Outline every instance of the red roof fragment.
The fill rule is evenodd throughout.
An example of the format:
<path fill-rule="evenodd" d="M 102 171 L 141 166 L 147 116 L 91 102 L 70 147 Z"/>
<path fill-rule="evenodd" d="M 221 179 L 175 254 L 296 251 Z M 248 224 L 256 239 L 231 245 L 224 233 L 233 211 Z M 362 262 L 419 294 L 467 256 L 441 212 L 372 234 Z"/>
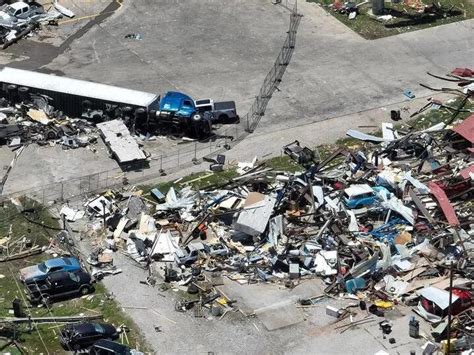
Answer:
<path fill-rule="evenodd" d="M 447 196 L 440 186 L 435 183 L 431 181 L 428 184 L 431 193 L 437 200 L 449 224 L 455 226 L 460 224 L 460 223 L 456 215 L 456 213 Z"/>
<path fill-rule="evenodd" d="M 468 68 L 455 68 L 451 73 L 451 74 L 462 77 L 470 77 L 474 76 L 474 71 Z"/>
<path fill-rule="evenodd" d="M 467 140 L 472 143 L 474 143 L 474 114 L 473 114 L 467 118 L 462 122 L 460 124 L 453 128 L 453 130 Z"/>
<path fill-rule="evenodd" d="M 469 179 L 470 177 L 470 173 L 474 173 L 474 165 L 472 165 L 466 168 L 465 168 L 459 172 L 459 176 L 460 175 L 465 179 Z"/>

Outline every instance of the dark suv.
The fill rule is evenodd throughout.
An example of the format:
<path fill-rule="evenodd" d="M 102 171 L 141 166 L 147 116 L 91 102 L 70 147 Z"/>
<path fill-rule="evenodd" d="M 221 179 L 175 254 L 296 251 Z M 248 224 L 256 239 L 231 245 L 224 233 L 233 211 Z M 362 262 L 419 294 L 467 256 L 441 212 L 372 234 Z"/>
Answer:
<path fill-rule="evenodd" d="M 115 340 L 119 338 L 119 332 L 113 325 L 104 323 L 80 323 L 76 324 L 69 324 L 62 328 L 60 332 L 60 343 L 64 350 L 75 351 L 88 348 L 99 340 L 104 339 L 111 340 Z"/>
<path fill-rule="evenodd" d="M 67 298 L 71 296 L 81 295 L 85 295 L 93 292 L 93 280 L 91 275 L 81 270 L 73 272 L 56 272 L 48 276 L 44 282 L 40 283 L 26 283 L 28 298 L 33 305 L 41 303 L 47 304 L 51 301 L 61 298 Z"/>

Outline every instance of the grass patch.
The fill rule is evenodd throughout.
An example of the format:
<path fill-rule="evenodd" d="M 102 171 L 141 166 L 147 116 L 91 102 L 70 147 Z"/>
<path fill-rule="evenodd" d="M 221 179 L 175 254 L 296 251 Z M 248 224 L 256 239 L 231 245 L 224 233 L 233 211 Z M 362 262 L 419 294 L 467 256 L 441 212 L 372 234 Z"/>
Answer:
<path fill-rule="evenodd" d="M 395 125 L 395 128 L 402 129 L 408 126 L 413 128 L 415 130 L 421 130 L 442 122 L 444 123 L 448 123 L 452 116 L 453 111 L 445 109 L 441 109 L 437 110 L 432 109 L 423 114 L 410 120 L 404 124 Z M 453 108 L 458 108 L 462 101 L 462 98 L 459 97 L 455 99 L 449 100 L 444 104 Z M 457 116 L 455 120 L 463 120 L 472 114 L 469 112 L 460 112 Z M 467 111 L 474 109 L 474 102 L 468 100 L 462 109 Z"/>
<path fill-rule="evenodd" d="M 265 165 L 268 167 L 278 171 L 284 171 L 293 173 L 296 172 L 304 170 L 301 165 L 298 164 L 288 156 L 284 155 L 285 156 L 275 157 L 265 161 Z"/>
<path fill-rule="evenodd" d="M 401 3 L 396 4 L 385 2 L 386 13 L 395 17 L 388 21 L 382 21 L 370 16 L 371 2 L 360 6 L 358 14 L 355 19 L 350 20 L 347 14 L 343 14 L 333 10 L 333 0 L 306 0 L 310 2 L 318 3 L 332 15 L 340 21 L 363 37 L 370 40 L 399 34 L 426 28 L 433 27 L 458 21 L 474 18 L 474 4 L 468 0 L 438 0 L 435 3 L 440 5 L 443 9 L 453 9 L 448 17 L 441 16 L 434 16 L 430 14 L 421 14 L 414 9 Z M 427 0 L 423 0 L 423 5 L 432 5 L 433 1 Z M 360 0 L 354 3 L 362 3 Z"/>
<path fill-rule="evenodd" d="M 83 298 L 78 298 L 55 303 L 48 309 L 41 307 L 25 308 L 25 313 L 33 317 L 52 316 L 93 315 L 102 314 L 104 322 L 112 323 L 116 326 L 125 325 L 131 330 L 127 335 L 131 347 L 144 351 L 148 350 L 143 339 L 139 333 L 135 331 L 136 327 L 133 322 L 120 308 L 114 300 L 110 300 L 102 283 L 97 283 L 93 294 Z M 28 213 L 20 213 L 16 206 L 9 201 L 4 203 L 0 208 L 0 239 L 10 235 L 10 243 L 15 240 L 25 238 L 31 240 L 34 244 L 42 246 L 48 244 L 50 238 L 54 237 L 57 231 L 49 228 L 58 228 L 60 223 L 50 214 L 48 210 L 36 202 L 28 199 L 20 200 Z M 18 270 L 24 267 L 36 264 L 53 256 L 44 253 L 32 257 L 0 263 L 0 305 L 0 317 L 14 317 L 11 313 L 12 301 L 17 298 L 23 300 L 23 305 L 26 306 L 24 287 L 18 280 Z M 18 327 L 20 333 L 19 340 L 20 344 L 28 354 L 46 353 L 55 354 L 65 353 L 60 346 L 58 338 L 59 331 L 62 325 L 58 324 L 43 324 L 31 329 L 25 324 Z M 14 354 L 20 353 L 13 345 L 2 350 Z M 7 342 L 0 338 L 0 347 Z"/>
<path fill-rule="evenodd" d="M 155 185 L 142 185 L 138 188 L 143 191 L 146 196 L 150 196 L 150 191 L 155 188 L 158 188 L 165 195 L 171 187 L 179 190 L 188 185 L 193 187 L 195 189 L 204 189 L 211 186 L 223 184 L 227 182 L 233 178 L 238 176 L 237 169 L 234 167 L 230 167 L 222 171 L 213 173 L 205 171 L 205 172 L 194 173 L 184 177 L 184 178 L 178 180 L 159 183 Z"/>

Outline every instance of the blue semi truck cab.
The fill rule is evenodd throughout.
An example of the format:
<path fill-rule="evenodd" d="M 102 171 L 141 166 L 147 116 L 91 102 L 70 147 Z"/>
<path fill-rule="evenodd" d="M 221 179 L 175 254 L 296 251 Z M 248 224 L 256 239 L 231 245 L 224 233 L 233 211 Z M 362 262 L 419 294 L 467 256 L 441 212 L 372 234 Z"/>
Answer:
<path fill-rule="evenodd" d="M 157 115 L 162 116 L 173 116 L 187 118 L 191 118 L 197 111 L 193 99 L 187 95 L 179 92 L 169 91 L 165 95 L 160 101 L 159 108 Z"/>
<path fill-rule="evenodd" d="M 155 112 L 157 119 L 161 125 L 168 125 L 174 128 L 178 128 L 178 131 L 185 132 L 196 137 L 206 137 L 211 133 L 212 123 L 226 123 L 235 122 L 238 118 L 235 106 L 235 102 L 231 101 L 223 102 L 215 102 L 210 99 L 203 99 L 195 101 L 189 96 L 181 92 L 169 91 L 161 98 L 159 105 L 159 110 Z"/>
<path fill-rule="evenodd" d="M 175 128 L 177 132 L 184 132 L 192 136 L 199 137 L 206 137 L 211 133 L 212 123 L 210 119 L 204 117 L 196 108 L 193 99 L 187 95 L 179 92 L 169 91 L 161 98 L 159 105 L 159 109 L 156 113 L 156 117 L 161 125 L 167 125 L 171 128 Z"/>

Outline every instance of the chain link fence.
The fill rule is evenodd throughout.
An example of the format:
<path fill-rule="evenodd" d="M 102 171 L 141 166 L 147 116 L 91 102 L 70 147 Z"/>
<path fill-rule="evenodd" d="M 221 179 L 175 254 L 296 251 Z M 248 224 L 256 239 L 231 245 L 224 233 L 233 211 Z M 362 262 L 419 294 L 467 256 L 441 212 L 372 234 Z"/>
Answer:
<path fill-rule="evenodd" d="M 247 114 L 241 117 L 239 123 L 218 130 L 218 132 L 205 141 L 188 143 L 178 149 L 166 154 L 151 156 L 150 168 L 125 172 L 119 168 L 51 184 L 26 190 L 14 192 L 2 198 L 21 196 L 27 196 L 45 204 L 70 200 L 79 197 L 85 197 L 109 189 L 120 186 L 127 182 L 135 184 L 156 178 L 164 174 L 164 172 L 169 173 L 188 166 L 201 163 L 204 158 L 212 157 L 228 150 L 243 140 L 256 129 L 261 119 L 264 115 L 270 99 L 280 83 L 293 54 L 296 42 L 297 31 L 302 15 L 298 14 L 296 1 L 283 0 L 277 3 L 290 11 L 290 22 L 285 41 L 272 67 L 266 76 L 260 89 Z"/>

